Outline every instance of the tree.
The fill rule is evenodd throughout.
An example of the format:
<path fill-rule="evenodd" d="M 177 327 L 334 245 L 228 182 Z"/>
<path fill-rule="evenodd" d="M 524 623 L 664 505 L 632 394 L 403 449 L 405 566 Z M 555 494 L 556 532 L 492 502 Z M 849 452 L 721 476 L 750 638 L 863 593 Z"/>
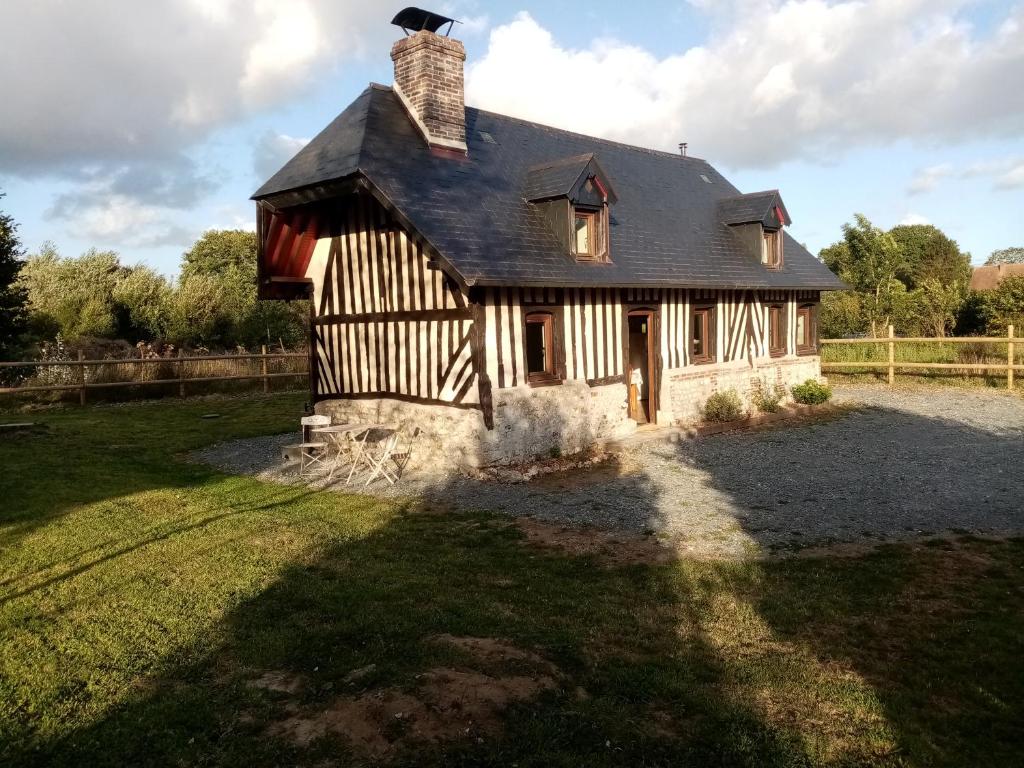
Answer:
<path fill-rule="evenodd" d="M 241 230 L 207 230 L 183 257 L 182 285 L 189 279 L 199 276 L 210 277 L 220 288 L 219 296 L 229 321 L 216 323 L 231 343 L 251 347 L 280 341 L 288 345 L 302 344 L 307 338 L 308 302 L 280 302 L 258 301 L 256 292 L 257 270 L 257 245 L 255 233 Z M 208 343 L 227 343 L 224 341 L 212 340 Z"/>
<path fill-rule="evenodd" d="M 959 314 L 965 302 L 967 294 L 966 285 L 957 280 L 950 283 L 945 283 L 934 277 L 928 277 L 914 293 L 922 330 L 926 333 L 938 337 L 943 337 L 956 326 Z"/>
<path fill-rule="evenodd" d="M 821 251 L 822 260 L 855 290 L 862 294 L 861 303 L 863 317 L 873 336 L 877 336 L 879 330 L 889 324 L 896 314 L 900 314 L 905 310 L 906 296 L 906 287 L 898 278 L 898 274 L 905 269 L 903 254 L 894 237 L 876 227 L 862 214 L 855 214 L 855 224 L 843 224 L 843 241 Z"/>
<path fill-rule="evenodd" d="M 30 256 L 23 267 L 20 282 L 27 292 L 31 327 L 39 337 L 52 337 L 58 332 L 70 340 L 82 337 L 111 337 L 119 329 L 113 294 L 119 278 L 124 271 L 116 252 L 91 249 L 77 259 L 61 257 L 53 244 L 48 242 L 41 247 L 39 254 Z"/>
<path fill-rule="evenodd" d="M 864 324 L 861 305 L 861 295 L 855 291 L 833 291 L 822 294 L 819 319 L 820 327 L 820 335 L 825 338 L 846 338 L 856 336 L 864 332 Z"/>
<path fill-rule="evenodd" d="M 1024 276 L 1012 276 L 1003 279 L 994 290 L 985 292 L 982 297 L 981 313 L 985 321 L 985 331 L 991 335 L 1004 335 L 1009 325 L 1013 323 L 1015 330 L 1024 328 Z"/>
<path fill-rule="evenodd" d="M 228 303 L 224 284 L 213 275 L 193 274 L 181 279 L 170 297 L 167 307 L 166 327 L 167 337 L 181 346 L 215 346 L 230 343 L 234 319 L 227 308 Z"/>
<path fill-rule="evenodd" d="M 993 251 L 988 260 L 984 263 L 987 265 L 993 265 L 1005 263 L 1011 263 L 1015 264 L 1024 263 L 1024 247 L 1011 247 Z"/>
<path fill-rule="evenodd" d="M 21 242 L 17 236 L 17 225 L 11 217 L 0 212 L 0 359 L 10 358 L 19 345 L 20 338 L 27 328 L 27 294 L 19 279 L 23 267 Z"/>
<path fill-rule="evenodd" d="M 891 228 L 890 233 L 902 251 L 902 267 L 897 275 L 910 291 L 919 288 L 928 280 L 935 280 L 947 284 L 959 283 L 965 291 L 970 282 L 971 272 L 970 255 L 960 251 L 958 244 L 934 225 L 901 225 Z"/>
<path fill-rule="evenodd" d="M 198 274 L 237 278 L 248 281 L 255 288 L 256 272 L 256 236 L 254 232 L 239 230 L 207 230 L 183 256 L 181 275 L 182 279 Z"/>
<path fill-rule="evenodd" d="M 167 280 L 150 267 L 140 265 L 126 269 L 121 275 L 114 288 L 112 296 L 121 317 L 120 325 L 125 336 L 131 341 L 160 339 L 166 336 L 172 289 Z"/>

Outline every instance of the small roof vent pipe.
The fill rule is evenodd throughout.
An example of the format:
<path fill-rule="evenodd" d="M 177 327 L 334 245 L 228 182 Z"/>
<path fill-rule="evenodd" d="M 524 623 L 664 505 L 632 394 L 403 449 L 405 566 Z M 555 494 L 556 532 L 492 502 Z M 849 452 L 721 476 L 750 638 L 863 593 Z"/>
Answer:
<path fill-rule="evenodd" d="M 678 144 L 681 156 L 687 157 L 687 153 L 688 143 L 686 142 L 682 142 Z"/>

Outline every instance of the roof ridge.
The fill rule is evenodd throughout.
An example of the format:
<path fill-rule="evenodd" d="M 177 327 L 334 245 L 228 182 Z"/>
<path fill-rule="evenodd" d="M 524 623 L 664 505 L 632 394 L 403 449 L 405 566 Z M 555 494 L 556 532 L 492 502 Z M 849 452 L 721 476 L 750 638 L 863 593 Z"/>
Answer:
<path fill-rule="evenodd" d="M 471 109 L 477 112 L 495 116 L 538 128 L 548 130 L 613 146 L 662 157 L 671 158 L 682 161 L 693 161 L 710 165 L 706 159 L 688 155 L 683 155 L 663 150 L 659 150 L 628 143 L 582 133 L 506 114 L 467 105 L 465 109 Z"/>
<path fill-rule="evenodd" d="M 706 159 L 688 155 L 682 155 L 664 150 L 660 150 L 582 133 L 539 122 L 473 106 L 465 105 L 465 109 L 499 117 L 543 129 L 549 130 L 606 144 L 658 156 L 662 156 L 683 161 L 694 161 L 710 165 Z M 370 81 L 370 87 L 380 90 L 393 91 L 392 87 Z"/>

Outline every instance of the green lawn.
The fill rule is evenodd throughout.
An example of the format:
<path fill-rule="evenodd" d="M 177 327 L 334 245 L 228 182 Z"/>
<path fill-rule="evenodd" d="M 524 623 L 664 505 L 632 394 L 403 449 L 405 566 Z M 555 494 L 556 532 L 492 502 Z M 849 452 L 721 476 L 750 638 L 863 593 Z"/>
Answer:
<path fill-rule="evenodd" d="M 0 765 L 369 765 L 378 760 L 400 765 L 591 766 L 1019 765 L 1024 728 L 1024 541 L 957 540 L 885 547 L 870 553 L 790 560 L 618 565 L 531 544 L 508 518 L 268 485 L 183 462 L 181 453 L 217 440 L 292 429 L 302 406 L 299 395 L 58 410 L 30 416 L 45 426 L 29 436 L 0 435 Z M 460 704 L 451 693 L 481 691 Z"/>

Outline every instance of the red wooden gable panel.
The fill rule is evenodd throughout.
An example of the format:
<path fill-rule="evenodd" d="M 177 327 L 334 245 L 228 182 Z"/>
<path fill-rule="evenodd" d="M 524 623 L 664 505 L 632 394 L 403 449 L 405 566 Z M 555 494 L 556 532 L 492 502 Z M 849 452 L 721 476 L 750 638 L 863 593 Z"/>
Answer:
<path fill-rule="evenodd" d="M 300 298 L 307 296 L 308 284 L 306 274 L 317 240 L 320 224 L 317 214 L 299 211 L 287 212 L 263 209 L 261 227 L 260 270 L 260 296 L 264 298 Z"/>

